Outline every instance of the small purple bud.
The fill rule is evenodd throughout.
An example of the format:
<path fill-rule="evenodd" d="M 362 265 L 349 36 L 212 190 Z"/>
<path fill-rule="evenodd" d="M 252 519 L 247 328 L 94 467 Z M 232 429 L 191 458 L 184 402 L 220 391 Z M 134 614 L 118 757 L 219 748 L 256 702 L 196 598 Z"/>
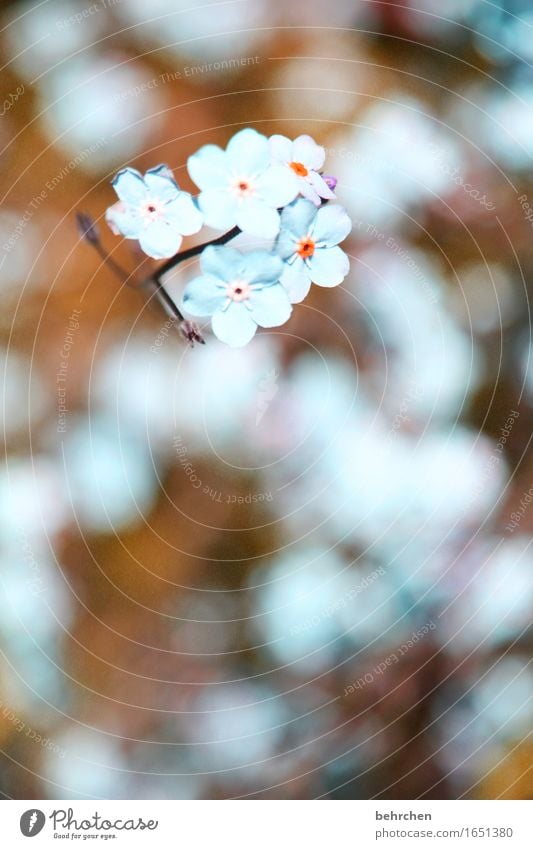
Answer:
<path fill-rule="evenodd" d="M 82 238 L 91 244 L 95 245 L 99 244 L 100 238 L 98 227 L 92 217 L 86 213 L 80 212 L 76 212 L 76 218 L 79 232 Z"/>
<path fill-rule="evenodd" d="M 190 343 L 191 347 L 194 347 L 194 343 L 205 344 L 205 341 L 201 335 L 197 325 L 188 320 L 183 320 L 178 327 L 186 340 Z"/>
<path fill-rule="evenodd" d="M 336 177 L 328 175 L 323 175 L 323 178 L 327 185 L 330 189 L 331 191 L 335 191 L 338 181 Z"/>

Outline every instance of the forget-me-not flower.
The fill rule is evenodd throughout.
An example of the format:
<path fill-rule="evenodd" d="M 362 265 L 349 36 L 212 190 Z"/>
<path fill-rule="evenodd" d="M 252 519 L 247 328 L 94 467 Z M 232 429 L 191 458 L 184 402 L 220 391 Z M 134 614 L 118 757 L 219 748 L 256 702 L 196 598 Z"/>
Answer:
<path fill-rule="evenodd" d="M 325 179 L 317 172 L 324 165 L 325 155 L 325 149 L 320 146 L 308 135 L 301 135 L 293 141 L 282 135 L 275 134 L 269 140 L 272 162 L 285 168 L 287 173 L 294 173 L 298 180 L 299 193 L 313 202 L 316 206 L 320 206 L 322 199 L 335 199 L 335 195 Z"/>
<path fill-rule="evenodd" d="M 147 171 L 144 177 L 135 169 L 125 168 L 118 173 L 112 183 L 120 200 L 106 211 L 106 220 L 115 234 L 120 234 L 130 239 L 138 239 L 142 250 L 149 256 L 155 259 L 162 259 L 175 255 L 179 249 L 184 235 L 190 235 L 199 231 L 203 223 L 203 217 L 189 193 L 180 190 L 167 166 L 161 165 Z"/>
<path fill-rule="evenodd" d="M 212 316 L 212 330 L 220 340 L 233 347 L 243 346 L 251 340 L 259 326 L 266 327 L 279 326 L 287 321 L 292 310 L 287 293 L 279 281 L 284 266 L 279 256 L 264 250 L 253 251 L 246 253 L 224 246 L 207 246 L 201 255 L 200 262 L 202 274 L 189 282 L 183 294 L 182 308 L 192 316 Z"/>
<path fill-rule="evenodd" d="M 281 230 L 276 243 L 276 250 L 285 262 L 281 282 L 287 290 L 292 304 L 302 301 L 308 293 L 312 282 L 325 287 L 332 287 L 341 283 L 349 271 L 349 261 L 347 255 L 338 245 L 352 229 L 352 222 L 343 207 L 337 204 L 329 204 L 317 209 L 313 203 L 304 199 L 297 199 L 283 210 L 281 216 Z"/>
<path fill-rule="evenodd" d="M 251 128 L 245 128 L 237 133 L 228 143 L 226 150 L 212 144 L 205 145 L 188 159 L 189 174 L 201 191 L 197 200 L 207 225 L 219 229 L 228 229 L 236 225 L 244 232 L 259 237 L 272 238 L 279 232 L 280 218 L 277 210 L 293 200 L 299 191 L 297 175 L 282 165 L 272 164 L 268 138 Z"/>

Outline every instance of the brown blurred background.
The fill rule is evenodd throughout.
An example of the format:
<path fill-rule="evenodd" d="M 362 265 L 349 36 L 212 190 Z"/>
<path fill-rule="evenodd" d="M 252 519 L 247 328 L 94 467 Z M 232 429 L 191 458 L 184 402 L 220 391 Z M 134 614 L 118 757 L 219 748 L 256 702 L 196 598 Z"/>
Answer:
<path fill-rule="evenodd" d="M 531 794 L 531 547 L 533 467 L 530 450 L 533 377 L 530 360 L 533 176 L 532 14 L 527 2 L 418 2 L 418 11 L 401 2 L 291 2 L 290 7 L 254 0 L 207 4 L 130 0 L 51 0 L 7 5 L 2 20 L 0 264 L 5 463 L 1 479 L 0 792 L 6 798 L 529 798 Z M 103 215 L 115 197 L 109 182 L 119 167 L 169 164 L 182 188 L 196 191 L 186 172 L 187 157 L 207 142 L 224 146 L 235 131 L 249 125 L 266 134 L 310 134 L 327 149 L 326 172 L 338 178 L 337 196 L 355 221 L 347 246 L 353 270 L 341 288 L 313 290 L 284 327 L 262 332 L 244 350 L 228 350 L 206 330 L 206 347 L 188 349 L 153 299 L 118 282 L 76 231 L 74 212 L 85 209 L 99 222 L 106 248 L 139 279 L 151 265 L 106 228 Z M 194 265 L 166 282 L 177 298 Z"/>

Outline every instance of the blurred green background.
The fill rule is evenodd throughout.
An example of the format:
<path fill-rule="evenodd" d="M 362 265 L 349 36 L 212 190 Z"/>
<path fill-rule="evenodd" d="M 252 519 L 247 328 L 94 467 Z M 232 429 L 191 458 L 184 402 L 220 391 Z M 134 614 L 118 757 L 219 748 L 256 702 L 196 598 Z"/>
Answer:
<path fill-rule="evenodd" d="M 236 0 L 201 4 L 172 0 L 52 0 L 7 5 L 2 13 L 0 277 L 5 465 L 0 478 L 0 794 L 6 798 L 531 798 L 531 647 L 533 468 L 530 446 L 533 379 L 529 298 L 533 266 L 533 9 L 527 0 L 419 0 L 415 3 Z M 262 332 L 243 350 L 228 349 L 206 331 L 206 347 L 188 349 L 153 301 L 121 285 L 76 233 L 74 211 L 84 209 L 100 222 L 106 247 L 127 268 L 139 268 L 142 258 L 108 231 L 102 217 L 115 198 L 109 179 L 125 164 L 144 170 L 166 161 L 184 189 L 195 191 L 186 172 L 186 158 L 204 143 L 224 144 L 243 125 L 292 137 L 307 132 L 327 148 L 326 172 L 338 178 L 337 196 L 354 220 L 350 275 L 337 290 L 314 289 L 284 327 Z M 198 268 L 193 264 L 166 284 L 175 297 Z"/>

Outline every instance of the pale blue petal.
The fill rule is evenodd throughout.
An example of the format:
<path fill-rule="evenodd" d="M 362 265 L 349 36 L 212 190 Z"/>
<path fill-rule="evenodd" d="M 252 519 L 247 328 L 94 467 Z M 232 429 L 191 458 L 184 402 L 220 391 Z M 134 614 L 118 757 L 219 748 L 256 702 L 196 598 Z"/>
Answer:
<path fill-rule="evenodd" d="M 219 146 L 212 144 L 208 144 L 203 146 L 194 154 L 188 158 L 187 165 L 189 174 L 192 179 L 201 190 L 212 188 L 221 188 L 228 184 L 230 177 L 225 153 Z"/>
<path fill-rule="evenodd" d="M 283 262 L 279 256 L 264 250 L 252 251 L 242 255 L 243 265 L 243 279 L 252 284 L 270 284 L 279 280 L 283 270 Z"/>
<path fill-rule="evenodd" d="M 212 328 L 215 335 L 222 341 L 232 347 L 241 347 L 247 344 L 251 340 L 255 333 L 257 328 L 257 324 L 252 318 L 248 309 L 241 303 L 232 303 L 225 311 L 216 311 L 212 318 Z"/>
<path fill-rule="evenodd" d="M 278 211 L 263 202 L 255 199 L 245 199 L 238 206 L 236 212 L 235 221 L 242 231 L 249 234 L 263 238 L 273 238 L 279 233 L 280 217 Z"/>
<path fill-rule="evenodd" d="M 190 235 L 199 231 L 203 224 L 203 216 L 189 193 L 180 191 L 174 200 L 164 206 L 164 210 L 165 218 L 171 222 L 178 230 L 182 235 Z"/>
<path fill-rule="evenodd" d="M 300 270 L 287 265 L 285 265 L 280 281 L 281 285 L 286 289 L 289 299 L 292 303 L 298 303 L 304 300 L 309 292 L 311 285 L 311 280 L 303 263 Z"/>
<path fill-rule="evenodd" d="M 308 235 L 314 223 L 317 213 L 317 209 L 310 201 L 303 199 L 297 199 L 283 210 L 281 214 L 281 230 L 288 230 L 292 233 L 299 239 Z"/>
<path fill-rule="evenodd" d="M 270 137 L 269 142 L 271 157 L 273 162 L 282 164 L 286 164 L 292 161 L 292 142 L 286 137 L 280 134 L 276 134 Z"/>
<path fill-rule="evenodd" d="M 148 193 L 147 187 L 141 175 L 137 170 L 130 168 L 125 168 L 117 173 L 112 182 L 112 184 L 120 200 L 135 206 L 142 202 L 147 197 Z"/>
<path fill-rule="evenodd" d="M 225 282 L 229 282 L 242 276 L 244 271 L 244 255 L 239 251 L 233 248 L 226 246 L 216 246 L 210 245 L 204 249 L 201 255 L 200 262 L 202 270 L 205 274 L 211 275 Z"/>
<path fill-rule="evenodd" d="M 139 233 L 139 242 L 142 249 L 147 255 L 155 259 L 160 259 L 167 258 L 174 255 L 179 249 L 182 241 L 182 237 L 176 228 L 163 220 L 157 220 L 150 223 L 143 231 Z"/>
<path fill-rule="evenodd" d="M 205 224 L 216 229 L 228 229 L 235 225 L 236 221 L 237 202 L 235 197 L 228 191 L 224 189 L 213 188 L 202 191 L 198 198 L 198 204 L 204 216 Z"/>
<path fill-rule="evenodd" d="M 312 257 L 307 261 L 310 275 L 313 282 L 321 286 L 330 287 L 340 284 L 349 272 L 349 259 L 342 249 L 338 247 L 333 247 L 329 248 L 321 248 L 316 250 Z"/>
<path fill-rule="evenodd" d="M 272 165 L 267 170 L 256 182 L 257 195 L 269 205 L 276 208 L 280 208 L 285 206 L 296 198 L 299 192 L 299 179 L 291 168 L 281 165 Z"/>
<path fill-rule="evenodd" d="M 182 306 L 185 311 L 194 316 L 204 316 L 211 315 L 222 307 L 227 298 L 226 297 L 224 284 L 218 278 L 208 273 L 190 280 L 184 291 L 182 299 Z"/>
<path fill-rule="evenodd" d="M 284 324 L 290 317 L 292 310 L 287 291 L 278 283 L 254 291 L 250 299 L 251 309 L 251 314 L 256 323 L 263 327 L 274 327 Z"/>
<path fill-rule="evenodd" d="M 226 154 L 231 171 L 236 175 L 245 177 L 262 173 L 270 165 L 270 151 L 267 137 L 251 128 L 245 128 L 234 135 L 227 145 Z"/>
<path fill-rule="evenodd" d="M 177 184 L 174 177 L 173 173 L 170 167 L 166 164 L 161 164 L 151 168 L 146 172 L 145 176 L 145 180 L 148 175 L 153 175 L 165 177 Z"/>
<path fill-rule="evenodd" d="M 318 210 L 314 227 L 313 232 L 315 240 L 328 247 L 336 245 L 344 239 L 350 232 L 352 228 L 352 223 L 344 208 L 338 204 L 328 204 Z"/>
<path fill-rule="evenodd" d="M 150 194 L 159 199 L 165 203 L 169 202 L 176 198 L 179 192 L 179 188 L 168 166 L 161 165 L 146 172 L 144 180 Z"/>
<path fill-rule="evenodd" d="M 297 247 L 297 238 L 288 230 L 281 230 L 276 242 L 275 248 L 280 257 L 286 260 L 294 255 L 295 255 Z"/>
<path fill-rule="evenodd" d="M 107 209 L 106 214 L 106 220 L 110 228 L 115 235 L 121 234 L 127 238 L 137 238 L 139 233 L 144 225 L 136 208 L 119 201 Z"/>

